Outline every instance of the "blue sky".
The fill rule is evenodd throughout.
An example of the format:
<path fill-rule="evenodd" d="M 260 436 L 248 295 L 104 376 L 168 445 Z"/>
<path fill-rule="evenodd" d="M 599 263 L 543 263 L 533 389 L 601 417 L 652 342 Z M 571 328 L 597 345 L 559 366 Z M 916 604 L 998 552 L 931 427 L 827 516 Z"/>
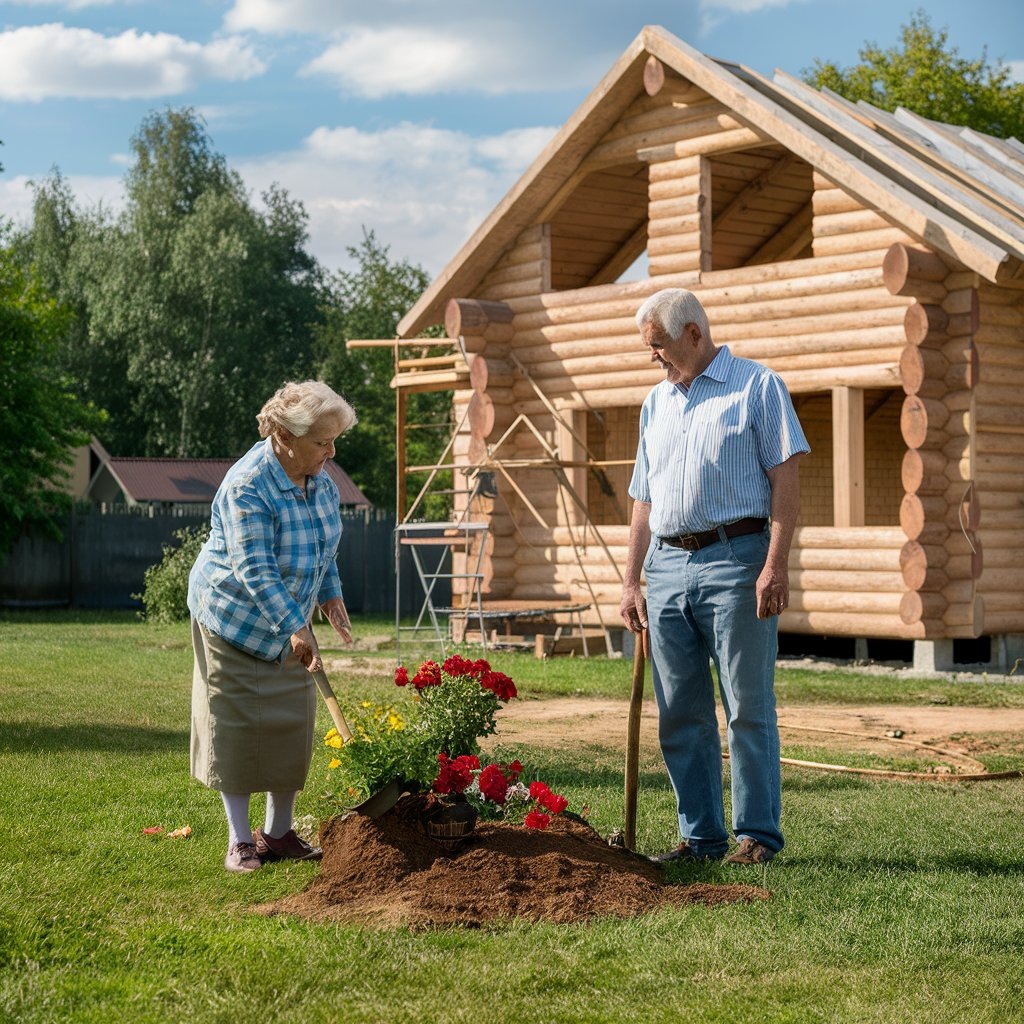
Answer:
<path fill-rule="evenodd" d="M 1017 0 L 630 0 L 522 0 L 513 4 L 420 0 L 0 0 L 0 214 L 23 222 L 31 203 L 29 184 L 59 167 L 82 205 L 118 207 L 132 134 L 148 111 L 191 105 L 203 114 L 214 144 L 257 196 L 275 181 L 304 204 L 310 219 L 310 248 L 330 270 L 349 265 L 345 248 L 359 243 L 363 226 L 374 230 L 393 256 L 439 271 L 646 23 L 659 24 L 699 50 L 770 74 L 776 67 L 796 76 L 820 59 L 850 66 L 868 40 L 888 49 L 919 7 L 965 58 L 1001 58 L 1024 81 L 1024 2 Z"/>

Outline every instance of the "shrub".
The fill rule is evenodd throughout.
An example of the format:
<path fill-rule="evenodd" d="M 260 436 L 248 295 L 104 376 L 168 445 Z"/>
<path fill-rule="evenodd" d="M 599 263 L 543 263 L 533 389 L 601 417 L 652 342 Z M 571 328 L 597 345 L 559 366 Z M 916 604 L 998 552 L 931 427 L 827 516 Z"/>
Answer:
<path fill-rule="evenodd" d="M 184 528 L 174 532 L 172 536 L 179 542 L 179 546 L 164 545 L 162 561 L 146 570 L 144 577 L 144 588 L 142 594 L 132 594 L 134 598 L 142 601 L 143 609 L 140 613 L 141 618 L 159 623 L 172 623 L 186 620 L 190 617 L 187 605 L 188 575 L 209 533 L 209 526 L 205 526 Z"/>

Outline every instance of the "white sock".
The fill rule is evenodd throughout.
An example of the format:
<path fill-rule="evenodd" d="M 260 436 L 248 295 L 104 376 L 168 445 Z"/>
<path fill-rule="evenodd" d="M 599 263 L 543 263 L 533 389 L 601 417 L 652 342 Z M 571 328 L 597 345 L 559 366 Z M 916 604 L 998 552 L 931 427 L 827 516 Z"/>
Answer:
<path fill-rule="evenodd" d="M 298 791 L 268 792 L 267 797 L 266 818 L 264 833 L 276 839 L 280 838 L 292 828 L 294 809 Z"/>
<path fill-rule="evenodd" d="M 249 819 L 250 793 L 233 794 L 221 792 L 228 822 L 229 836 L 228 843 L 229 849 L 237 843 L 252 843 L 253 839 Z"/>

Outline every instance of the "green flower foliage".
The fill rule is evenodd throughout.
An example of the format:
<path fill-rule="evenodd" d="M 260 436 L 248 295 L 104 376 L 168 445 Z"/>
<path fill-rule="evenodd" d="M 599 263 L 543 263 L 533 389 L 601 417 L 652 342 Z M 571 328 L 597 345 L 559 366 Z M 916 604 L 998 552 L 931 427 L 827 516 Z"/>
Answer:
<path fill-rule="evenodd" d="M 331 773 L 330 789 L 325 795 L 328 800 L 340 807 L 352 806 L 379 791 L 392 781 L 414 782 L 426 787 L 436 774 L 438 749 L 426 723 L 420 718 L 418 705 L 411 704 L 400 712 L 393 706 L 377 704 L 366 701 L 348 719 L 354 737 L 343 745 L 336 729 L 331 728 L 323 742 L 334 754 L 329 766 Z"/>
<path fill-rule="evenodd" d="M 172 623 L 189 619 L 187 603 L 188 575 L 209 533 L 209 527 L 203 526 L 175 531 L 172 537 L 179 542 L 178 546 L 164 545 L 162 561 L 146 570 L 144 577 L 144 592 L 131 596 L 142 601 L 144 607 L 139 617 L 158 623 Z"/>

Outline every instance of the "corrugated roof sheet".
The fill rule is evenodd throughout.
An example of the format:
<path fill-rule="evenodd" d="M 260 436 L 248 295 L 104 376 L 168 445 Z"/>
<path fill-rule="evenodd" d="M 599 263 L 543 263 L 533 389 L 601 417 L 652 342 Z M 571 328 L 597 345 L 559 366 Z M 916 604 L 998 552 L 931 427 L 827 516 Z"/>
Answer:
<path fill-rule="evenodd" d="M 210 503 L 226 473 L 236 460 L 228 459 L 111 458 L 106 462 L 130 499 L 137 502 Z M 338 487 L 342 505 L 368 509 L 373 505 L 337 462 L 329 461 L 326 470 Z"/>

